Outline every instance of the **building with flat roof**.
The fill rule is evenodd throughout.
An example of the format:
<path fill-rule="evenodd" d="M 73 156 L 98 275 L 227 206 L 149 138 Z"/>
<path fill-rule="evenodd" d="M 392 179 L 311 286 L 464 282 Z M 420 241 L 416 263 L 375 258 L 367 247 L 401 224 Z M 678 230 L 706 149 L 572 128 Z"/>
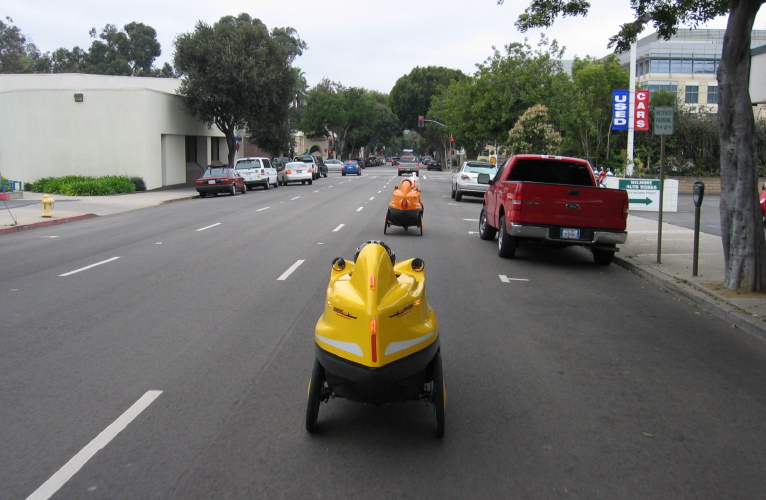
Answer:
<path fill-rule="evenodd" d="M 209 164 L 226 164 L 228 151 L 224 136 L 217 127 L 210 127 L 187 112 L 177 91 L 181 79 L 77 74 L 1 74 L 0 79 L 0 175 L 14 181 L 33 182 L 43 177 L 124 175 L 143 178 L 148 189 L 193 183 Z"/>
<path fill-rule="evenodd" d="M 640 39 L 636 45 L 636 68 L 637 88 L 652 91 L 663 90 L 675 93 L 678 97 L 680 103 L 694 105 L 709 112 L 716 112 L 719 99 L 719 88 L 717 78 L 717 72 L 721 57 L 725 29 L 692 29 L 680 31 L 669 40 L 664 40 L 655 33 Z M 766 46 L 766 30 L 753 30 L 751 36 L 751 49 Z M 630 65 L 630 51 L 616 54 L 624 66 Z"/>

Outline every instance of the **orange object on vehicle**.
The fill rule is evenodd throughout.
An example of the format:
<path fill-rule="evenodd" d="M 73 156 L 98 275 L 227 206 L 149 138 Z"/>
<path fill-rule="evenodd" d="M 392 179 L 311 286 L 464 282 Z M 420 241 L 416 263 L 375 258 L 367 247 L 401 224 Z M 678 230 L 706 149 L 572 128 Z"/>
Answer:
<path fill-rule="evenodd" d="M 416 181 L 411 178 L 404 178 L 394 190 L 392 197 L 389 203 L 386 218 L 384 229 L 384 234 L 387 234 L 387 229 L 391 226 L 401 226 L 406 230 L 411 226 L 415 226 L 419 228 L 422 236 L 423 224 L 423 206 L 420 196 L 421 193 L 417 185 Z"/>

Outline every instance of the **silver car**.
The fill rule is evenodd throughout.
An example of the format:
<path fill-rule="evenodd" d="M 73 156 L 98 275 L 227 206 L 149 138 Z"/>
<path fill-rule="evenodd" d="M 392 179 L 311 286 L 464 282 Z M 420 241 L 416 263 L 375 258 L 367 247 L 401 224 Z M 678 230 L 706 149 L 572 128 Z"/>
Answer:
<path fill-rule="evenodd" d="M 341 172 L 342 170 L 343 162 L 337 159 L 329 159 L 325 161 L 325 165 L 327 166 L 327 171 L 330 172 Z"/>
<path fill-rule="evenodd" d="M 497 171 L 497 166 L 489 162 L 481 161 L 471 160 L 464 162 L 458 169 L 453 172 L 451 197 L 457 201 L 461 201 L 463 196 L 483 196 L 487 189 L 487 185 L 478 183 L 477 178 L 479 173 L 484 173 L 489 174 L 492 179 Z"/>

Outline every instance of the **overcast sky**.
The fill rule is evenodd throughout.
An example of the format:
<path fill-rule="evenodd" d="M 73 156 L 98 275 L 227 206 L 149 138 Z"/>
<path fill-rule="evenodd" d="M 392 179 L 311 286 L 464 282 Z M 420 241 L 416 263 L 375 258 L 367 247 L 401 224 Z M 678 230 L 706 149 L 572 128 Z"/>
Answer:
<path fill-rule="evenodd" d="M 325 77 L 349 87 L 361 87 L 388 93 L 399 78 L 418 66 L 444 66 L 472 74 L 476 65 L 492 55 L 494 46 L 501 50 L 507 44 L 528 38 L 533 45 L 539 40 L 540 29 L 522 35 L 513 24 L 530 0 L 508 0 L 500 7 L 495 0 L 214 0 L 110 0 L 80 0 L 73 2 L 58 0 L 4 0 L 0 15 L 12 18 L 16 26 L 43 52 L 51 52 L 58 48 L 89 47 L 92 41 L 87 32 L 94 27 L 99 31 L 108 23 L 121 28 L 134 20 L 155 28 L 163 53 L 154 65 L 171 62 L 174 50 L 173 40 L 179 34 L 193 31 L 198 20 L 211 24 L 224 16 L 245 12 L 264 22 L 269 28 L 293 26 L 309 48 L 294 64 L 302 69 L 311 87 Z M 617 33 L 620 25 L 633 19 L 629 0 L 592 0 L 588 18 L 560 18 L 545 34 L 566 48 L 565 59 L 589 55 L 601 57 L 610 53 L 607 47 L 609 37 Z M 762 9 L 754 29 L 766 29 L 766 9 Z M 712 28 L 725 28 L 725 17 L 706 26 Z"/>

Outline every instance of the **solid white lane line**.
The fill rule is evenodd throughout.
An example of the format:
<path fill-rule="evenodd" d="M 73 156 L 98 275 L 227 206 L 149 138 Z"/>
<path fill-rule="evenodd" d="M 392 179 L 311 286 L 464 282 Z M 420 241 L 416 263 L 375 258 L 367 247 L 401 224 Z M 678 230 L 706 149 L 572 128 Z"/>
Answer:
<path fill-rule="evenodd" d="M 345 224 L 339 224 L 333 231 L 333 232 L 337 232 L 342 228 L 343 228 Z"/>
<path fill-rule="evenodd" d="M 500 280 L 505 283 L 507 283 L 513 281 L 529 281 L 529 279 L 513 278 L 509 278 L 505 275 L 499 275 Z"/>
<path fill-rule="evenodd" d="M 263 207 L 265 208 L 261 208 L 256 210 L 257 212 L 265 210 L 270 209 L 270 207 Z"/>
<path fill-rule="evenodd" d="M 355 211 L 358 212 L 360 211 L 363 210 L 364 207 L 360 207 Z"/>
<path fill-rule="evenodd" d="M 102 449 L 123 430 L 164 391 L 154 390 L 146 393 L 114 422 L 105 429 L 68 462 L 26 499 L 29 500 L 47 500 L 52 496 L 98 452 Z"/>
<path fill-rule="evenodd" d="M 296 196 L 298 197 L 291 198 L 290 201 L 292 201 L 296 200 L 300 198 L 300 196 Z"/>
<path fill-rule="evenodd" d="M 198 232 L 203 231 L 207 229 L 221 225 L 221 223 L 216 223 L 196 230 L 196 232 Z"/>
<path fill-rule="evenodd" d="M 276 279 L 279 280 L 286 280 L 301 264 L 305 262 L 305 260 L 298 260 L 278 278 Z"/>
<path fill-rule="evenodd" d="M 461 219 L 464 221 L 477 222 L 480 220 L 478 219 Z"/>
<path fill-rule="evenodd" d="M 58 275 L 61 277 L 64 277 L 72 275 L 91 268 L 110 262 L 114 261 L 120 258 L 121 257 L 114 257 L 91 265 L 62 274 Z"/>

